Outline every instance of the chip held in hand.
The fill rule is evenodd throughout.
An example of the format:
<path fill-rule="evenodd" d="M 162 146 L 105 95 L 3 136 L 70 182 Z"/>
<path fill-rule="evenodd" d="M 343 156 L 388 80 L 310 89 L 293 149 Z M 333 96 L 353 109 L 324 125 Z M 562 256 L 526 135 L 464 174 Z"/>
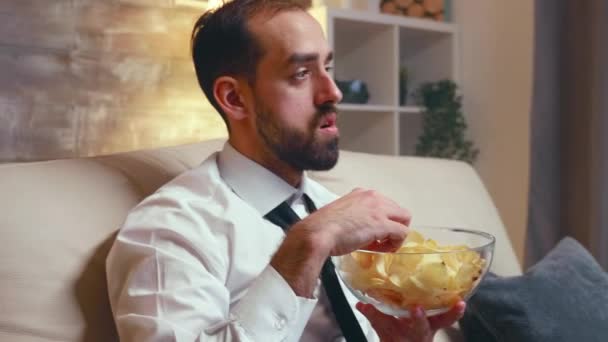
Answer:
<path fill-rule="evenodd" d="M 490 266 L 495 240 L 493 236 L 484 232 L 461 229 L 429 227 L 422 227 L 411 230 L 401 246 L 397 251 L 389 253 L 361 250 L 339 257 L 334 257 L 338 274 L 357 298 L 363 302 L 373 304 L 382 312 L 397 316 L 408 316 L 410 307 L 421 305 L 429 316 L 446 311 L 459 300 L 466 300 L 472 295 L 473 291 Z"/>

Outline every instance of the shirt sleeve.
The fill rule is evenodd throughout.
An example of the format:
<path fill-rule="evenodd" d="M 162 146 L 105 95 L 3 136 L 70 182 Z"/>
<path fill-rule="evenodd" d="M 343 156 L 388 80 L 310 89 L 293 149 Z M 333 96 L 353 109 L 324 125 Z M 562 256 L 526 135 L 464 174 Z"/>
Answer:
<path fill-rule="evenodd" d="M 298 340 L 313 310 L 318 300 L 298 297 L 287 283 L 271 266 L 267 266 L 241 293 L 240 298 L 232 298 L 230 290 L 225 286 L 228 262 L 210 233 L 208 237 L 198 229 L 183 229 L 201 222 L 189 222 L 192 218 L 181 211 L 177 214 L 170 214 L 154 218 L 155 211 L 147 211 L 142 209 L 127 222 L 119 234 L 109 254 L 106 265 L 109 296 L 116 325 L 121 341 L 282 341 L 288 338 Z M 168 227 L 181 226 L 179 231 Z"/>

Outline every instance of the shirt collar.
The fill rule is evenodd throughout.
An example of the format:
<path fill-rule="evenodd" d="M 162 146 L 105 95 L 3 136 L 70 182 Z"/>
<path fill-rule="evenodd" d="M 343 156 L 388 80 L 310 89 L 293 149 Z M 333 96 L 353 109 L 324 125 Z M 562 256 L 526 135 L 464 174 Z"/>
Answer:
<path fill-rule="evenodd" d="M 310 181 L 305 173 L 299 188 L 295 188 L 286 182 L 281 178 L 269 170 L 245 156 L 232 147 L 229 142 L 226 142 L 218 157 L 218 166 L 220 175 L 231 189 L 242 199 L 259 211 L 262 216 L 265 215 L 284 201 L 288 201 L 290 205 L 304 194 L 311 194 Z"/>

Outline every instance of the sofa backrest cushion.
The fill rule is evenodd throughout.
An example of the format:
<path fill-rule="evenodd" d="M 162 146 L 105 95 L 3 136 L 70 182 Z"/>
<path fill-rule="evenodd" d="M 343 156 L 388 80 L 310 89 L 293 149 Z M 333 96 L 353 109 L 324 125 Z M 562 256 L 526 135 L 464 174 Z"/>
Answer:
<path fill-rule="evenodd" d="M 109 304 L 105 291 L 106 286 L 104 267 L 105 259 L 113 234 L 122 222 L 128 210 L 142 199 L 140 192 L 117 170 L 104 166 L 93 160 L 65 160 L 36 163 L 0 165 L 0 206 L 2 210 L 0 221 L 1 246 L 0 253 L 0 341 L 31 341 L 35 338 L 64 341 L 86 340 L 109 341 L 115 336 L 113 323 L 107 319 Z M 98 321 L 101 312 L 107 317 Z"/>

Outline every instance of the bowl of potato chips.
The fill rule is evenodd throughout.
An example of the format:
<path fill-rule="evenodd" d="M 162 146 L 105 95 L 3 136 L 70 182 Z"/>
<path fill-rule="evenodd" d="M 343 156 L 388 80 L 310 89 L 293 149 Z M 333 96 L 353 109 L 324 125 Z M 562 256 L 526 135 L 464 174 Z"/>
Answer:
<path fill-rule="evenodd" d="M 333 258 L 337 273 L 351 291 L 361 302 L 371 304 L 384 313 L 399 317 L 409 317 L 409 308 L 420 305 L 429 317 L 446 311 L 461 299 L 465 301 L 471 296 L 491 265 L 494 250 L 495 238 L 490 234 L 484 232 L 466 229 L 439 227 L 413 227 L 400 248 L 393 252 L 381 252 L 366 250 L 358 250 L 351 253 Z"/>

